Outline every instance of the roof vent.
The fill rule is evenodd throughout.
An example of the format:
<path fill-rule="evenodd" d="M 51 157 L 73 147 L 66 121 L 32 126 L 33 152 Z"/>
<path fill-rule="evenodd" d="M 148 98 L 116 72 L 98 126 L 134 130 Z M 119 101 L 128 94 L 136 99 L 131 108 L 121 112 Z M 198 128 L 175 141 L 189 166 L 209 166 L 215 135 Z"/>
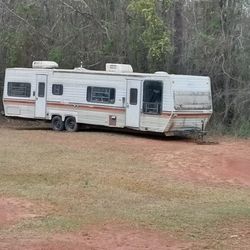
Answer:
<path fill-rule="evenodd" d="M 34 61 L 32 64 L 32 68 L 39 69 L 39 68 L 42 69 L 52 69 L 57 68 L 59 67 L 57 63 L 52 61 Z"/>
<path fill-rule="evenodd" d="M 127 64 L 115 64 L 107 63 L 106 66 L 106 71 L 108 72 L 112 72 L 127 73 L 133 73 L 133 69 L 131 65 Z"/>
<path fill-rule="evenodd" d="M 86 69 L 83 67 L 83 63 L 81 60 L 81 64 L 80 67 L 77 67 L 73 69 L 76 71 L 90 71 Z"/>
<path fill-rule="evenodd" d="M 165 76 L 170 75 L 166 72 L 162 71 L 159 71 L 157 72 L 154 73 L 161 76 Z"/>
<path fill-rule="evenodd" d="M 75 71 L 89 71 L 87 69 L 82 67 L 77 67 L 79 68 L 74 68 Z"/>

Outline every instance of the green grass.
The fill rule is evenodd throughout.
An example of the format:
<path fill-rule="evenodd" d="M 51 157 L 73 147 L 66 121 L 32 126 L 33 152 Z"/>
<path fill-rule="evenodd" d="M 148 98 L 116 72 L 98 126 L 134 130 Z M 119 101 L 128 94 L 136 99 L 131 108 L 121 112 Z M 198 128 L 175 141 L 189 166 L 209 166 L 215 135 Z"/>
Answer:
<path fill-rule="evenodd" d="M 228 186 L 213 187 L 197 184 L 173 181 L 170 177 L 162 175 L 159 169 L 128 144 L 122 144 L 121 140 L 128 140 L 121 135 L 98 134 L 92 133 L 63 134 L 46 131 L 28 131 L 0 130 L 1 144 L 0 149 L 0 192 L 1 196 L 21 197 L 29 199 L 35 202 L 43 202 L 51 204 L 55 209 L 49 210 L 47 216 L 22 221 L 12 228 L 11 232 L 20 232 L 28 230 L 44 232 L 69 231 L 81 229 L 86 225 L 114 221 L 125 221 L 129 224 L 173 232 L 189 238 L 201 239 L 211 234 L 216 234 L 223 223 L 232 224 L 242 221 L 250 224 L 250 197 L 248 188 Z M 2 228 L 0 234 L 7 230 Z"/>

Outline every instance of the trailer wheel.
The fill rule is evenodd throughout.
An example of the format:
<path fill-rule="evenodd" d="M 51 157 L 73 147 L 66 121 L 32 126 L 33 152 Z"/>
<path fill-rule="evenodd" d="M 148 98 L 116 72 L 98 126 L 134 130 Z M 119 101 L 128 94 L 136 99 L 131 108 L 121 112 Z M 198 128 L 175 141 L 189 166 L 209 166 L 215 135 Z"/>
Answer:
<path fill-rule="evenodd" d="M 71 132 L 76 132 L 78 129 L 78 125 L 75 118 L 73 117 L 67 117 L 65 123 L 65 127 L 66 131 Z"/>
<path fill-rule="evenodd" d="M 55 131 L 63 131 L 65 127 L 64 122 L 63 122 L 61 117 L 59 116 L 54 116 L 52 120 L 52 129 Z"/>

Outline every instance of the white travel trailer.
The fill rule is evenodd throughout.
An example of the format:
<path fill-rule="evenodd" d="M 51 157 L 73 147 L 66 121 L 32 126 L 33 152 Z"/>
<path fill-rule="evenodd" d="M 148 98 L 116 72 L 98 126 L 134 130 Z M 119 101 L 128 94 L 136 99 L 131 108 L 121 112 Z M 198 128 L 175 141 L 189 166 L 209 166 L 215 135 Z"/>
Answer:
<path fill-rule="evenodd" d="M 67 130 L 72 132 L 77 130 L 79 124 L 94 125 L 119 128 L 127 128 L 140 131 L 158 132 L 167 135 L 185 135 L 196 132 L 202 132 L 206 126 L 212 114 L 212 108 L 211 85 L 209 77 L 178 75 L 171 75 L 165 72 L 158 72 L 151 74 L 134 73 L 131 65 L 115 64 L 106 64 L 106 71 L 95 71 L 78 68 L 72 70 L 56 69 L 58 65 L 53 62 L 34 62 L 32 68 L 11 68 L 6 70 L 3 99 L 5 116 L 33 119 L 39 119 L 51 121 L 53 129 L 57 131 Z"/>

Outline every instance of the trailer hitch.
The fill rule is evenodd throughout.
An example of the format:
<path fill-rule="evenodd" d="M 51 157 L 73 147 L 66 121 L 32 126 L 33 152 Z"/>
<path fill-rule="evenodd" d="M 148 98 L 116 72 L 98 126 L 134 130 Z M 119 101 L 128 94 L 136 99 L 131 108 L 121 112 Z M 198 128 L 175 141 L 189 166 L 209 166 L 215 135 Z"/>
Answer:
<path fill-rule="evenodd" d="M 219 144 L 219 142 L 206 140 L 205 137 L 206 136 L 208 132 L 206 131 L 205 130 L 205 123 L 206 122 L 202 121 L 202 129 L 198 131 L 195 132 L 195 136 L 194 137 L 196 144 L 201 145 L 215 145 Z"/>

